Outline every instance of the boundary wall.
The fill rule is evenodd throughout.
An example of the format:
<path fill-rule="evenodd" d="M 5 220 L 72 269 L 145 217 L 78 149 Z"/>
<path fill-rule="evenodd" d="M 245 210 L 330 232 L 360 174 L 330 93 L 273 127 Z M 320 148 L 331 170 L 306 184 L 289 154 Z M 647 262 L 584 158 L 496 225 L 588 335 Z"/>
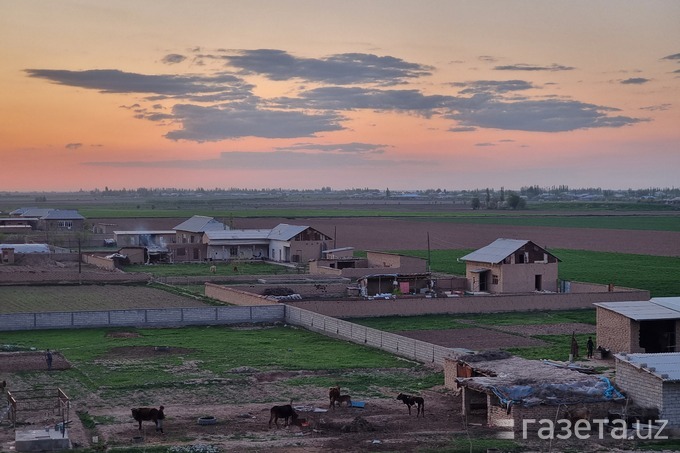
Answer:
<path fill-rule="evenodd" d="M 258 323 L 283 322 L 286 307 L 282 304 L 276 305 L 241 307 L 209 307 L 187 308 L 157 309 L 145 309 L 98 311 L 56 312 L 0 314 L 0 331 L 89 328 L 124 327 L 172 327 L 194 325 L 224 325 L 246 323 Z"/>
<path fill-rule="evenodd" d="M 593 304 L 601 302 L 638 301 L 649 301 L 650 295 L 648 291 L 639 290 L 619 291 L 612 292 L 582 293 L 529 293 L 521 295 L 480 295 L 443 298 L 409 298 L 361 300 L 318 300 L 286 301 L 288 305 L 326 315 L 341 318 L 393 316 L 407 316 L 429 314 L 456 314 L 489 313 L 541 310 L 564 310 L 594 308 Z"/>
<path fill-rule="evenodd" d="M 426 364 L 430 363 L 439 367 L 444 368 L 444 359 L 473 352 L 465 349 L 449 348 L 363 326 L 357 324 L 288 305 L 285 305 L 285 322 L 334 338 L 349 341 L 358 344 L 377 348 L 395 355 Z"/>

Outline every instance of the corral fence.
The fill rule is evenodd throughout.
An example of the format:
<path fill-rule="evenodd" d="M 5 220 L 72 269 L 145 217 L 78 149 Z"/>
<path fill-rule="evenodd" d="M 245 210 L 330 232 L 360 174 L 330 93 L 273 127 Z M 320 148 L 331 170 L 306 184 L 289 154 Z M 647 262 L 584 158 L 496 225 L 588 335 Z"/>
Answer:
<path fill-rule="evenodd" d="M 57 425 L 55 429 L 65 430 L 70 422 L 70 399 L 61 388 L 53 389 L 46 388 L 42 389 L 35 389 L 28 391 L 7 391 L 7 416 L 13 428 L 16 428 L 17 417 L 19 413 L 38 412 L 44 413 L 46 419 L 52 418 Z"/>
<path fill-rule="evenodd" d="M 286 323 L 293 324 L 324 335 L 380 349 L 389 353 L 425 364 L 429 363 L 443 367 L 445 357 L 452 358 L 472 351 L 456 348 L 449 348 L 360 325 L 303 309 L 286 305 L 285 314 Z"/>

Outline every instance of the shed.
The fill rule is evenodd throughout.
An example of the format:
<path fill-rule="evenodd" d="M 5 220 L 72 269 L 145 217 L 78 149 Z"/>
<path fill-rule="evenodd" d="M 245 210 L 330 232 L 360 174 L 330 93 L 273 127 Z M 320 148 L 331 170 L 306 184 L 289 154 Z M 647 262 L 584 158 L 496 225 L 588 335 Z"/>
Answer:
<path fill-rule="evenodd" d="M 598 346 L 620 353 L 647 353 L 678 352 L 677 341 L 680 336 L 680 297 L 659 297 L 644 301 L 605 302 L 595 303 L 597 318 L 597 336 Z"/>

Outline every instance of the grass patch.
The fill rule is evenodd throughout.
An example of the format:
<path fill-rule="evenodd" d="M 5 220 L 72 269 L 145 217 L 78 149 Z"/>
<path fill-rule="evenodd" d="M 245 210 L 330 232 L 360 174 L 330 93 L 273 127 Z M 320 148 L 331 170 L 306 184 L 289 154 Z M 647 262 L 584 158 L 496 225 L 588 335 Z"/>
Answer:
<path fill-rule="evenodd" d="M 288 327 L 276 327 L 247 330 L 224 327 L 186 327 L 179 329 L 128 329 L 139 336 L 115 337 L 107 334 L 115 330 L 100 329 L 56 330 L 13 332 L 3 332 L 3 341 L 22 348 L 53 349 L 66 357 L 74 367 L 55 376 L 59 383 L 74 392 L 78 391 L 80 386 L 91 389 L 104 389 L 108 391 L 147 388 L 171 388 L 191 379 L 210 379 L 216 376 L 229 376 L 232 369 L 245 366 L 263 370 L 338 370 L 415 367 L 416 364 L 398 358 L 385 352 L 347 342 L 339 341 L 305 330 Z M 181 353 L 162 352 L 148 356 L 122 358 L 112 354 L 114 348 L 135 346 L 181 348 Z"/>
<path fill-rule="evenodd" d="M 466 453 L 485 453 L 492 449 L 508 453 L 513 452 L 518 452 L 522 451 L 521 445 L 511 440 L 477 437 L 473 438 L 469 438 L 462 436 L 458 436 L 453 438 L 449 444 L 440 449 L 433 450 L 427 449 L 421 450 L 424 452 L 429 452 Z"/>
<path fill-rule="evenodd" d="M 527 359 L 539 360 L 543 359 L 563 361 L 568 359 L 571 349 L 571 335 L 537 335 L 532 337 L 545 341 L 549 344 L 545 346 L 518 348 L 504 348 L 514 355 Z M 580 358 L 586 357 L 586 343 L 588 338 L 592 334 L 575 334 L 579 347 Z"/>
<path fill-rule="evenodd" d="M 352 389 L 353 396 L 362 398 L 377 397 L 396 397 L 396 395 L 385 395 L 384 388 L 398 389 L 402 392 L 416 394 L 423 390 L 444 384 L 444 372 L 435 372 L 429 369 L 423 368 L 409 373 L 400 373 L 390 370 L 374 370 L 358 369 L 333 376 L 306 376 L 293 378 L 286 381 L 291 387 L 305 387 L 309 386 L 325 388 L 338 385 L 343 389 L 348 388 Z"/>
<path fill-rule="evenodd" d="M 122 268 L 126 272 L 132 272 L 149 273 L 156 277 L 179 277 L 202 276 L 232 276 L 293 274 L 298 273 L 299 269 L 258 261 L 241 262 L 219 263 L 214 262 L 200 263 L 184 263 L 153 265 L 129 265 Z M 216 268 L 216 272 L 212 273 L 210 269 L 214 264 Z"/>
<path fill-rule="evenodd" d="M 447 315 L 397 316 L 392 316 L 373 318 L 351 318 L 352 322 L 368 327 L 390 332 L 422 330 L 443 330 L 474 327 L 461 321 L 465 320 L 484 325 L 493 326 L 528 325 L 567 323 L 583 323 L 596 325 L 596 313 L 594 309 L 583 309 L 581 310 L 549 311 L 540 311 L 482 314 Z"/>
<path fill-rule="evenodd" d="M 680 281 L 677 277 L 680 272 L 680 258 L 619 253 L 597 252 L 581 250 L 559 249 L 549 250 L 562 261 L 559 264 L 559 278 L 563 280 L 576 281 L 605 284 L 613 283 L 617 286 L 648 290 L 653 297 L 675 296 L 680 293 Z M 456 261 L 473 250 L 434 250 L 429 253 L 431 271 L 465 276 L 465 263 Z M 428 258 L 428 252 L 421 250 L 393 251 L 404 255 Z"/>

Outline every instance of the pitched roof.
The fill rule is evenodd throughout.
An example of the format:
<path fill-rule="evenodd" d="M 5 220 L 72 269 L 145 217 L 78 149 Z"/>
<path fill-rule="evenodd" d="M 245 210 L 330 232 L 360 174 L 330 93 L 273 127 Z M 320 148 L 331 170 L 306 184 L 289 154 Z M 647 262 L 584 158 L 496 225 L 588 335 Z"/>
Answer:
<path fill-rule="evenodd" d="M 13 248 L 16 254 L 33 253 L 50 253 L 50 249 L 48 244 L 0 244 L 0 249 Z"/>
<path fill-rule="evenodd" d="M 205 234 L 209 241 L 232 240 L 255 240 L 259 239 L 263 240 L 267 240 L 271 230 L 269 229 L 249 229 L 245 230 L 222 230 L 206 231 Z"/>
<path fill-rule="evenodd" d="M 510 239 L 499 238 L 490 244 L 460 258 L 461 261 L 468 261 L 495 264 L 499 263 L 525 245 L 532 242 L 528 240 Z"/>
<path fill-rule="evenodd" d="M 193 232 L 197 233 L 201 232 L 219 230 L 225 230 L 225 225 L 212 217 L 195 215 L 189 219 L 174 227 L 174 230 Z"/>
<path fill-rule="evenodd" d="M 57 220 L 82 220 L 85 218 L 80 214 L 79 214 L 77 210 L 50 210 L 47 214 L 42 217 L 42 219 Z"/>
<path fill-rule="evenodd" d="M 31 217 L 42 218 L 49 214 L 54 209 L 44 208 L 25 208 L 20 214 L 21 217 Z"/>
<path fill-rule="evenodd" d="M 268 239 L 274 240 L 278 240 L 287 241 L 295 237 L 295 236 L 311 227 L 308 226 L 300 226 L 285 224 L 279 224 L 271 230 Z"/>
<path fill-rule="evenodd" d="M 497 264 L 502 261 L 507 257 L 529 242 L 528 240 L 507 239 L 499 238 L 492 243 L 460 258 L 463 261 L 472 261 Z"/>

